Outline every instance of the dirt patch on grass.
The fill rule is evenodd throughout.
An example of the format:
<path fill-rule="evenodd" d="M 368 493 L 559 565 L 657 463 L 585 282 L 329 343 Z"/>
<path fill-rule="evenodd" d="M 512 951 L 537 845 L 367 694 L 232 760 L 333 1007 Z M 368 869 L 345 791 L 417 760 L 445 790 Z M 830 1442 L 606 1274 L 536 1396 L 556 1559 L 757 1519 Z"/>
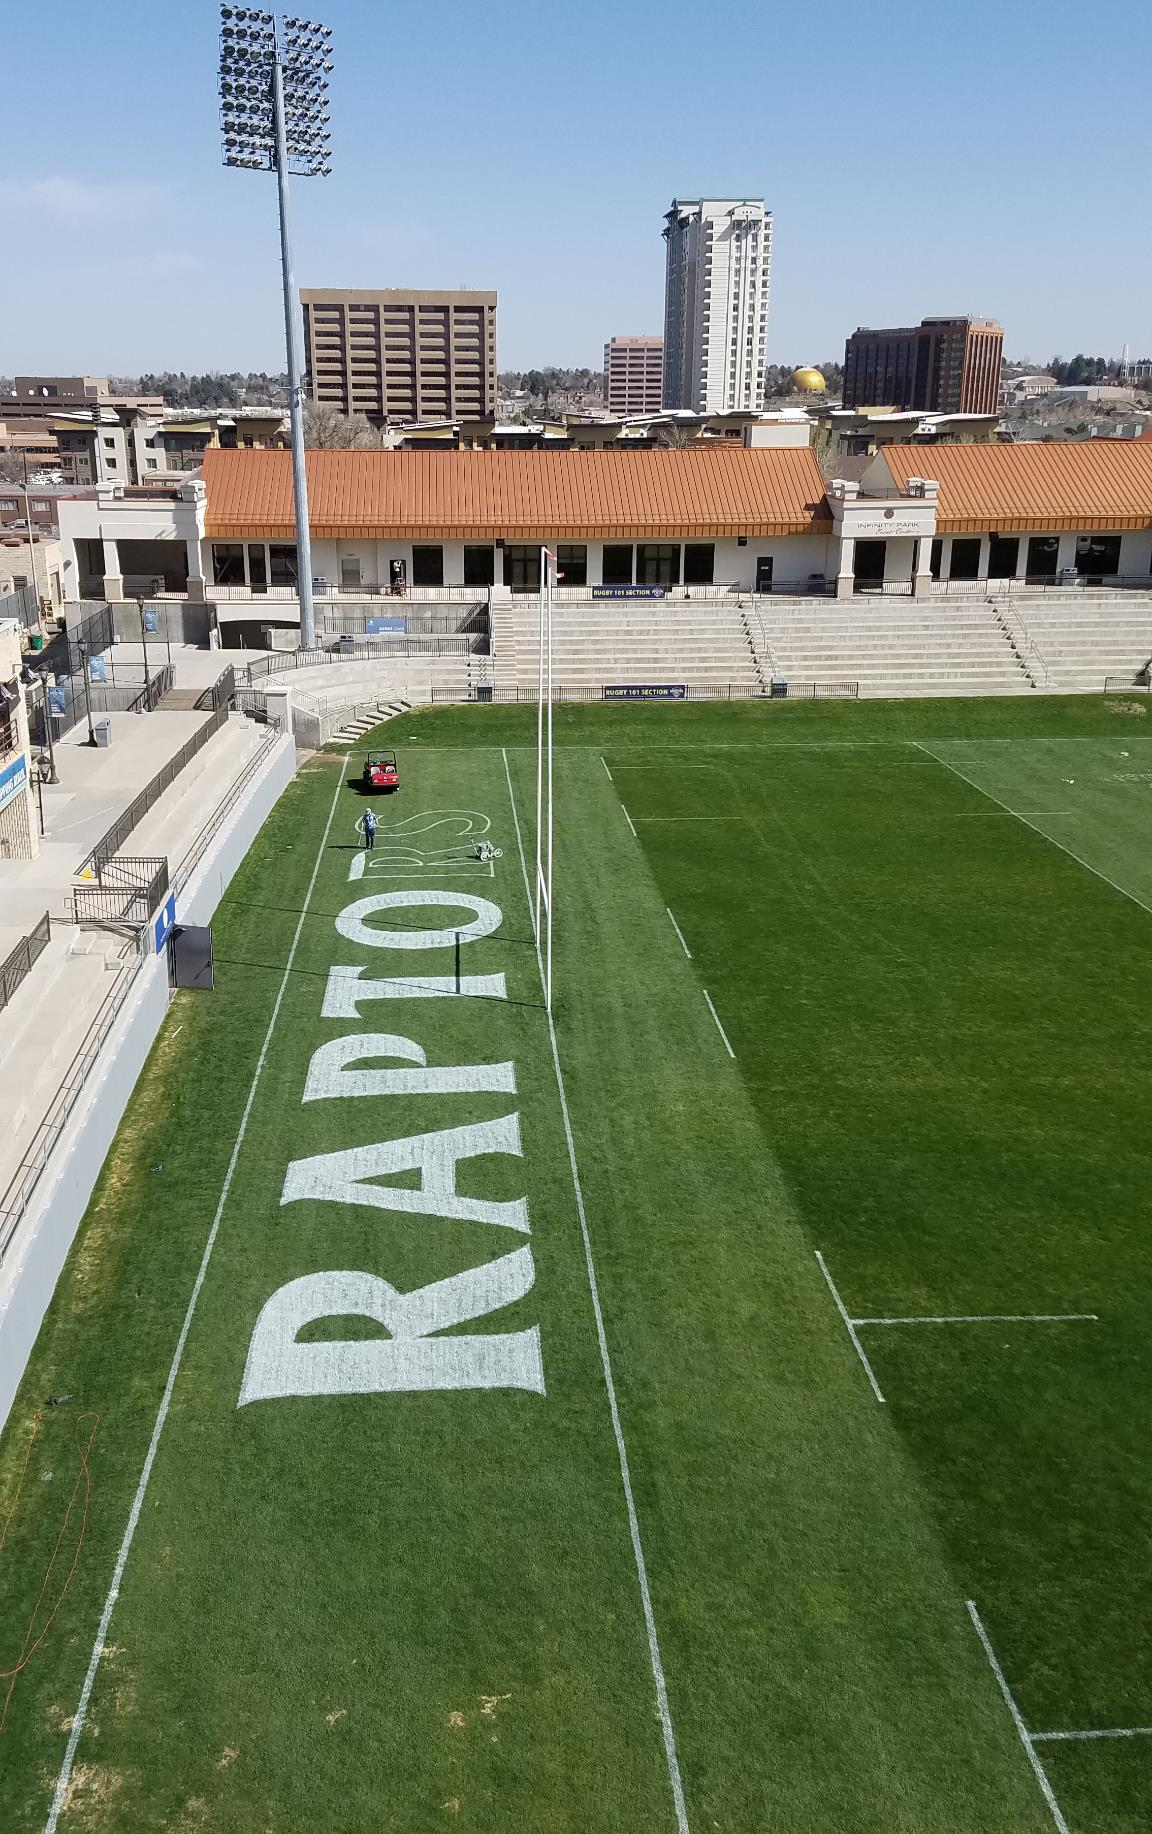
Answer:
<path fill-rule="evenodd" d="M 330 1727 L 334 1725 L 341 1719 L 346 1716 L 346 1709 L 338 1708 L 331 1711 L 325 1715 L 325 1724 Z"/>
<path fill-rule="evenodd" d="M 82 1819 L 82 1825 L 98 1827 L 107 1809 L 124 1784 L 123 1776 L 109 1767 L 87 1764 L 75 1766 L 70 1777 L 63 1804 L 63 1816 L 74 1815 Z"/>
<path fill-rule="evenodd" d="M 240 1756 L 238 1748 L 226 1747 L 217 1762 L 217 1770 L 227 1770 L 236 1760 Z"/>
<path fill-rule="evenodd" d="M 1113 714 L 1126 716 L 1147 717 L 1147 707 L 1146 703 L 1128 699 L 1121 699 L 1107 698 L 1104 704 L 1107 711 Z"/>

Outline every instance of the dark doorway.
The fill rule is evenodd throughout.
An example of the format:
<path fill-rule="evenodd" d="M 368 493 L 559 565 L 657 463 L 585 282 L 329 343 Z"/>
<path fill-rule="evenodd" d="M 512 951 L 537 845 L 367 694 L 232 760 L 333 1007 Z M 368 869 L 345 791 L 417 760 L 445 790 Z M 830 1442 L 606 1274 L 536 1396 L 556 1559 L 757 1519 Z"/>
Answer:
<path fill-rule="evenodd" d="M 854 560 L 854 590 L 877 590 L 881 588 L 884 580 L 886 553 L 886 541 L 869 539 L 855 541 Z"/>
<path fill-rule="evenodd" d="M 1116 576 L 1119 572 L 1121 536 L 1113 535 L 1090 534 L 1077 536 L 1075 561 L 1076 571 L 1081 575 L 1099 578 Z"/>
<path fill-rule="evenodd" d="M 540 584 L 540 550 L 538 546 L 516 545 L 506 545 L 504 556 L 504 583 L 514 592 L 538 592 Z"/>
<path fill-rule="evenodd" d="M 1031 536 L 1028 543 L 1026 570 L 1026 577 L 1038 579 L 1054 578 L 1056 574 L 1059 545 L 1059 538 L 1055 536 Z"/>
<path fill-rule="evenodd" d="M 633 547 L 629 544 L 605 544 L 603 551 L 602 566 L 602 584 L 607 585 L 631 585 L 633 581 Z"/>
<path fill-rule="evenodd" d="M 772 589 L 774 564 L 774 557 L 770 555 L 761 555 L 756 558 L 755 590 L 759 594 L 770 593 Z"/>
<path fill-rule="evenodd" d="M 1019 556 L 1019 538 L 1015 536 L 1006 536 L 994 533 L 990 536 L 988 576 L 994 579 L 1006 579 L 1015 577 Z"/>
<path fill-rule="evenodd" d="M 949 580 L 975 580 L 979 578 L 979 569 L 981 541 L 979 537 L 971 538 L 953 538 L 949 566 Z"/>

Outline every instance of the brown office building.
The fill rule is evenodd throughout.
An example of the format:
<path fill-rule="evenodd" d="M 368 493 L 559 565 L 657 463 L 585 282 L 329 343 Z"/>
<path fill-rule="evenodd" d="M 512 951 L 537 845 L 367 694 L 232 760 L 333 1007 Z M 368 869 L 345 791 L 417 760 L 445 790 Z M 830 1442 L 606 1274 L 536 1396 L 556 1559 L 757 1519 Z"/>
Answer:
<path fill-rule="evenodd" d="M 663 404 L 663 338 L 659 336 L 615 336 L 604 346 L 604 404 L 609 415 L 659 414 Z"/>
<path fill-rule="evenodd" d="M 310 394 L 316 402 L 331 404 L 343 413 L 363 412 L 373 424 L 494 417 L 496 404 L 496 293 L 468 291 L 351 290 L 303 289 L 301 293 Z"/>
<path fill-rule="evenodd" d="M 1004 333 L 997 321 L 963 318 L 925 318 L 919 326 L 879 330 L 859 327 L 847 341 L 845 350 L 843 404 L 847 408 L 887 406 L 895 409 L 945 413 L 994 413 L 998 410 Z"/>

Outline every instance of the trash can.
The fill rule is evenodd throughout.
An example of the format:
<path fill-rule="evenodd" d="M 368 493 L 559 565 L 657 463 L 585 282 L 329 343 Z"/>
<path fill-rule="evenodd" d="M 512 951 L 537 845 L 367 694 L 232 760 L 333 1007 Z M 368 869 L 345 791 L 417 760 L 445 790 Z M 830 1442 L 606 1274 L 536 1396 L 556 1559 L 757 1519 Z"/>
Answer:
<path fill-rule="evenodd" d="M 95 741 L 98 748 L 107 748 L 111 742 L 111 729 L 109 720 L 104 719 L 94 722 Z"/>
<path fill-rule="evenodd" d="M 39 633 L 31 633 L 30 640 L 31 649 L 36 652 L 42 651 L 45 646 L 45 639 L 43 635 Z"/>
<path fill-rule="evenodd" d="M 476 698 L 478 703 L 491 704 L 493 699 L 493 690 L 491 684 L 478 684 L 476 690 Z"/>
<path fill-rule="evenodd" d="M 770 680 L 770 698 L 788 698 L 788 684 L 787 679 L 781 676 L 775 675 Z"/>

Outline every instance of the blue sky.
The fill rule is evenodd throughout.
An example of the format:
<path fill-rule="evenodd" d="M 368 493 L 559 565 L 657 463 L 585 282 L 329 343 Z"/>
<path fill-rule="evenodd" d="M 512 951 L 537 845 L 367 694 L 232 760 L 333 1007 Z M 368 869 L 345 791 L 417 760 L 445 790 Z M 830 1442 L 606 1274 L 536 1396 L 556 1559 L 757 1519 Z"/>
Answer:
<path fill-rule="evenodd" d="M 1089 8 L 1052 0 L 972 0 L 959 11 L 912 0 L 826 0 L 818 7 L 590 0 L 578 8 L 518 0 L 397 6 L 378 0 L 317 0 L 334 33 L 333 176 L 293 186 L 297 284 L 496 287 L 500 365 L 597 364 L 608 334 L 662 329 L 662 215 L 672 195 L 731 190 L 765 197 L 777 220 L 769 360 L 797 362 L 837 357 L 851 328 L 962 310 L 1001 318 L 1008 352 L 1040 359 L 1076 351 L 1152 354 L 1152 255 L 1145 214 L 1152 130 L 1141 86 L 1142 0 L 1098 0 Z M 280 368 L 284 362 L 272 178 L 220 167 L 216 99 L 217 6 L 205 0 L 48 0 L 9 11 L 5 26 L 6 154 L 0 188 L 10 258 L 0 336 L 0 372 L 119 373 L 162 368 Z"/>

